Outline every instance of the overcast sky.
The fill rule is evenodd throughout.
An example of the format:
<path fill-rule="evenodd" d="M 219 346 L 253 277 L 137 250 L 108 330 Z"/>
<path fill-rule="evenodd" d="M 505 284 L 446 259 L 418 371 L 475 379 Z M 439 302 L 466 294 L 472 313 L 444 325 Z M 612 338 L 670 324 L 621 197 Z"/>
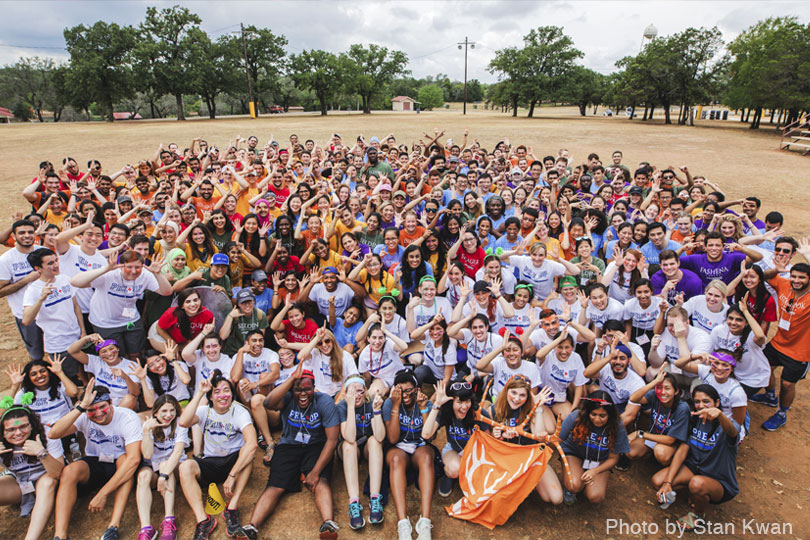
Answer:
<path fill-rule="evenodd" d="M 405 51 L 410 59 L 409 68 L 416 77 L 444 73 L 459 81 L 463 76 L 463 53 L 455 45 L 466 36 L 477 45 L 469 52 L 469 78 L 491 83 L 497 79 L 485 70 L 496 49 L 508 46 L 518 46 L 529 29 L 544 25 L 560 25 L 584 54 L 581 63 L 602 73 L 611 73 L 616 60 L 639 52 L 644 28 L 650 24 L 656 25 L 660 36 L 676 33 L 690 26 L 719 26 L 727 42 L 756 21 L 772 16 L 795 15 L 803 22 L 810 22 L 810 1 L 590 1 L 560 0 L 540 2 L 484 1 L 399 1 L 395 2 L 349 1 L 288 1 L 258 2 L 226 0 L 214 2 L 64 1 L 3 1 L 4 26 L 0 38 L 0 65 L 11 63 L 24 56 L 51 56 L 66 59 L 62 29 L 82 23 L 91 24 L 99 20 L 136 25 L 142 20 L 148 5 L 165 7 L 180 3 L 203 18 L 202 28 L 214 37 L 236 30 L 240 22 L 269 28 L 287 37 L 291 54 L 304 49 L 346 50 L 351 43 L 373 43 Z"/>

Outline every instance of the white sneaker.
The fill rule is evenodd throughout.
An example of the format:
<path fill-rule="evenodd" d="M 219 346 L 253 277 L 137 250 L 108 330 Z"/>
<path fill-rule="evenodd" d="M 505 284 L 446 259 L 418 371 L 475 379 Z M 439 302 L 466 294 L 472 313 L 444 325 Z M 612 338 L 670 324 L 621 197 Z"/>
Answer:
<path fill-rule="evenodd" d="M 431 530 L 433 526 L 430 519 L 424 517 L 420 517 L 415 526 L 417 533 L 417 540 L 432 540 L 432 534 Z"/>
<path fill-rule="evenodd" d="M 397 524 L 398 532 L 398 540 L 412 540 L 412 532 L 413 530 L 408 518 L 402 519 L 404 520 L 399 520 Z"/>

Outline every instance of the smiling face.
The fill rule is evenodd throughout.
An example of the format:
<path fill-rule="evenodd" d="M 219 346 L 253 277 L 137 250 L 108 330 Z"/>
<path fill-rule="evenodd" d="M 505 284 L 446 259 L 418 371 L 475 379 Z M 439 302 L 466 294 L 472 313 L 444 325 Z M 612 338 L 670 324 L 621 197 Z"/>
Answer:
<path fill-rule="evenodd" d="M 101 401 L 88 407 L 86 413 L 89 419 L 94 422 L 101 425 L 105 425 L 111 422 L 113 415 L 113 407 L 111 401 Z"/>
<path fill-rule="evenodd" d="M 29 419 L 26 417 L 16 417 L 3 420 L 4 439 L 12 446 L 18 447 L 23 445 L 30 436 L 32 431 L 32 426 Z"/>
<path fill-rule="evenodd" d="M 166 402 L 154 413 L 154 417 L 162 424 L 170 424 L 177 416 L 177 412 L 175 407 L 171 402 Z"/>
<path fill-rule="evenodd" d="M 212 401 L 215 411 L 221 413 L 227 411 L 230 407 L 233 401 L 233 394 L 230 386 L 227 381 L 221 380 L 212 390 Z"/>
<path fill-rule="evenodd" d="M 187 316 L 192 317 L 197 314 L 200 310 L 201 306 L 201 300 L 199 295 L 195 291 L 195 293 L 189 295 L 184 301 L 182 307 Z"/>
<path fill-rule="evenodd" d="M 436 291 L 437 291 L 435 282 L 434 282 L 429 279 L 424 280 L 419 288 L 422 299 L 428 303 L 432 303 L 436 295 Z"/>
<path fill-rule="evenodd" d="M 32 382 L 35 387 L 42 390 L 48 387 L 50 379 L 49 376 L 49 372 L 46 367 L 39 365 L 33 365 L 28 373 L 29 380 Z"/>
<path fill-rule="evenodd" d="M 218 340 L 213 337 L 209 337 L 211 338 L 206 338 L 203 342 L 203 352 L 207 359 L 214 361 L 219 360 L 221 351 L 221 346 Z"/>
<path fill-rule="evenodd" d="M 527 389 L 523 387 L 512 387 L 507 390 L 507 401 L 509 406 L 511 410 L 517 410 L 521 408 L 529 397 Z"/>

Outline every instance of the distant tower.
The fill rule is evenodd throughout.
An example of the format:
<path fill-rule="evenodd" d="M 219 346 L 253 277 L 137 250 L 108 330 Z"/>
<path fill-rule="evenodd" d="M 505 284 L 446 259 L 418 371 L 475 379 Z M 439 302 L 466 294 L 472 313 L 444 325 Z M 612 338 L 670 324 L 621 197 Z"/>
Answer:
<path fill-rule="evenodd" d="M 643 34 L 640 49 L 640 53 L 643 48 L 645 40 L 650 41 L 654 39 L 657 36 L 658 32 L 657 28 L 653 24 L 649 24 L 644 30 Z"/>

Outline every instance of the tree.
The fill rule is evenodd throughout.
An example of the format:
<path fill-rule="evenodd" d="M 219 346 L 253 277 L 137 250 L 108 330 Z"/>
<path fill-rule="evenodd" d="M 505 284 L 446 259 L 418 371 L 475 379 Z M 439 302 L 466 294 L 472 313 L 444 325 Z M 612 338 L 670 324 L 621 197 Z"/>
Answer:
<path fill-rule="evenodd" d="M 67 83 L 83 95 L 83 100 L 97 101 L 107 113 L 108 121 L 113 121 L 114 104 L 119 100 L 134 93 L 131 62 L 131 52 L 135 43 L 135 30 L 130 26 L 122 27 L 114 23 L 107 23 L 99 21 L 89 28 L 82 24 L 63 30 L 67 49 L 70 55 L 70 68 L 67 74 Z"/>
<path fill-rule="evenodd" d="M 491 73 L 500 73 L 502 78 L 502 82 L 508 81 L 509 84 L 498 87 L 497 92 L 498 98 L 502 104 L 505 100 L 512 109 L 512 117 L 517 116 L 518 102 L 521 96 L 520 88 L 523 83 L 525 68 L 525 55 L 515 47 L 509 47 L 496 51 L 495 57 L 490 63 L 488 69 Z"/>
<path fill-rule="evenodd" d="M 429 84 L 421 87 L 418 92 L 418 100 L 422 109 L 429 110 L 435 108 L 441 108 L 444 104 L 444 96 L 442 88 L 435 84 Z"/>
<path fill-rule="evenodd" d="M 327 115 L 327 106 L 338 94 L 345 83 L 348 61 L 344 55 L 339 56 L 323 50 L 304 50 L 300 54 L 291 56 L 290 64 L 292 77 L 298 87 L 311 90 L 315 94 L 318 101 L 321 115 Z"/>
<path fill-rule="evenodd" d="M 228 36 L 222 40 L 229 49 L 230 57 L 237 59 L 241 69 L 245 69 L 244 59 L 246 50 L 248 75 L 250 79 L 256 110 L 267 109 L 269 105 L 268 100 L 278 91 L 280 80 L 288 66 L 285 48 L 288 42 L 284 35 L 276 35 L 269 29 L 249 25 L 244 28 L 244 47 L 241 36 Z M 245 90 L 239 93 L 243 98 L 243 112 L 248 112 L 248 102 L 247 87 L 241 86 Z"/>
<path fill-rule="evenodd" d="M 574 103 L 578 106 L 581 116 L 586 116 L 586 110 L 589 105 L 599 105 L 602 101 L 605 90 L 604 77 L 593 70 L 580 66 L 575 66 L 568 74 L 559 95 L 560 101 L 564 101 Z"/>
<path fill-rule="evenodd" d="M 196 34 L 190 53 L 191 65 L 195 66 L 191 74 L 191 86 L 194 92 L 200 95 L 205 102 L 210 119 L 216 118 L 216 100 L 218 95 L 229 92 L 237 87 L 242 75 L 238 70 L 239 58 L 233 56 L 233 48 L 229 46 L 228 38 L 224 36 L 215 42 L 210 39 L 206 33 L 198 29 L 192 29 L 191 34 Z"/>
<path fill-rule="evenodd" d="M 193 91 L 192 82 L 189 72 L 197 66 L 191 62 L 192 49 L 204 34 L 197 26 L 202 22 L 200 18 L 185 7 L 176 6 L 159 10 L 154 7 L 147 7 L 146 17 L 139 27 L 139 41 L 138 48 L 142 54 L 149 56 L 154 77 L 156 89 L 160 92 L 173 95 L 177 103 L 177 120 L 185 120 L 183 94 Z"/>
<path fill-rule="evenodd" d="M 13 92 L 20 97 L 23 103 L 31 109 L 39 122 L 44 122 L 43 111 L 46 107 L 54 105 L 53 97 L 54 93 L 52 75 L 56 65 L 53 59 L 37 57 L 19 59 L 10 69 L 10 81 Z"/>
<path fill-rule="evenodd" d="M 382 92 L 386 85 L 392 82 L 396 76 L 408 73 L 406 69 L 408 61 L 407 55 L 401 51 L 390 51 L 385 47 L 371 44 L 366 48 L 359 44 L 352 44 L 349 49 L 347 56 L 351 62 L 348 86 L 361 97 L 364 114 L 370 114 L 370 105 L 372 97 Z"/>

